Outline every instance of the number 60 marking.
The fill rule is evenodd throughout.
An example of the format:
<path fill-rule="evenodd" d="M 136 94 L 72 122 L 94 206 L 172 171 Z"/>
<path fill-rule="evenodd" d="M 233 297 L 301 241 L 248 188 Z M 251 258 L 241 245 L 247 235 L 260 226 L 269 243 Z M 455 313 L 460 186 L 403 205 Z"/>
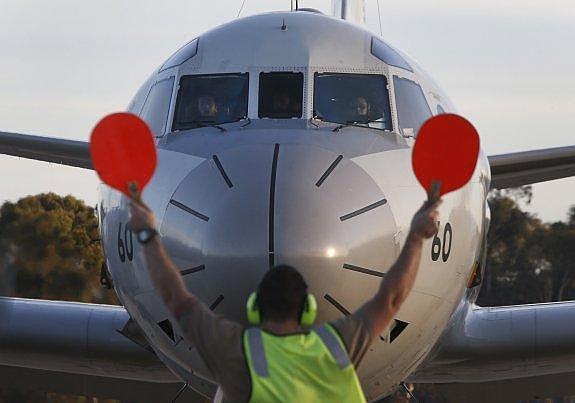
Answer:
<path fill-rule="evenodd" d="M 431 257 L 433 261 L 437 261 L 441 254 L 442 261 L 445 262 L 448 260 L 450 254 L 452 242 L 452 236 L 453 238 L 452 229 L 450 223 L 446 223 L 444 228 L 443 235 L 443 243 L 436 233 L 433 239 L 431 251 Z"/>
<path fill-rule="evenodd" d="M 124 231 L 122 231 L 122 223 L 120 223 L 118 230 L 118 240 L 117 240 L 119 259 L 120 257 L 121 262 L 126 262 L 126 256 L 128 260 L 131 261 L 133 260 L 133 246 L 132 233 L 127 226 L 124 226 Z M 123 234 L 123 239 L 121 238 Z"/>

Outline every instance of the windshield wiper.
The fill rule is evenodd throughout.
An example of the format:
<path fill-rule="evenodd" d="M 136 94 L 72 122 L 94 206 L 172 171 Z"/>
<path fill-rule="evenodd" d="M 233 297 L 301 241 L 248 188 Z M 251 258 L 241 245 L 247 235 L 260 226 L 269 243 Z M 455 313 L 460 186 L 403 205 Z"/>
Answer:
<path fill-rule="evenodd" d="M 332 132 L 338 132 L 343 128 L 349 127 L 351 126 L 364 127 L 368 127 L 369 129 L 369 126 L 362 126 L 362 124 L 365 124 L 366 125 L 374 121 L 359 122 L 357 121 L 346 121 L 346 123 L 342 124 L 340 124 L 333 129 L 332 128 Z"/>
<path fill-rule="evenodd" d="M 368 128 L 368 129 L 385 130 L 391 130 L 387 128 L 382 129 L 374 127 L 369 126 L 370 123 L 380 123 L 380 121 L 376 120 L 370 120 L 368 121 L 347 121 L 346 123 L 340 124 L 334 128 L 333 127 L 332 132 L 339 132 L 342 128 L 351 127 L 349 126 Z"/>
<path fill-rule="evenodd" d="M 186 122 L 185 126 L 191 125 L 195 125 L 196 126 L 191 128 L 209 127 L 212 127 L 217 129 L 221 132 L 227 132 L 227 129 L 226 129 L 220 125 L 219 125 L 214 122 L 193 120 L 193 121 Z"/>

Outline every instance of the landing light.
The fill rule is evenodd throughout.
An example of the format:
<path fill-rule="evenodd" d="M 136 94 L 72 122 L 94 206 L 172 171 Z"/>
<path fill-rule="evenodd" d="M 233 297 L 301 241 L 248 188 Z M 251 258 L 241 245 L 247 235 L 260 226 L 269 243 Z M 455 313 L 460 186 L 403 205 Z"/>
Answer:
<path fill-rule="evenodd" d="M 336 256 L 336 252 L 335 248 L 331 247 L 328 247 L 326 250 L 326 257 L 331 258 L 335 257 Z"/>

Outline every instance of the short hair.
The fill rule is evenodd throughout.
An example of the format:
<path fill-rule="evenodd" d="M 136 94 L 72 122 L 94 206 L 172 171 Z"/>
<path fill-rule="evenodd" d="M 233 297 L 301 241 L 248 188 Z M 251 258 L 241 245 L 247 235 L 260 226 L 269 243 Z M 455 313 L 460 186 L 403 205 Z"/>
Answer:
<path fill-rule="evenodd" d="M 263 277 L 258 287 L 256 300 L 262 320 L 268 320 L 276 322 L 282 322 L 291 319 L 299 320 L 301 314 L 303 310 L 307 295 L 307 285 L 301 274 L 294 267 L 282 264 L 272 267 Z"/>

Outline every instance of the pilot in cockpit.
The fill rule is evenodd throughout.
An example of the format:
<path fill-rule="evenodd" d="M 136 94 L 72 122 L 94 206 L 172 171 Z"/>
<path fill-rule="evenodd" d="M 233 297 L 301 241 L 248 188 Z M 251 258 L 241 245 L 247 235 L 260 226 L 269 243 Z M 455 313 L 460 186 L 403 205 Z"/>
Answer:
<path fill-rule="evenodd" d="M 273 95 L 273 106 L 274 110 L 279 111 L 288 111 L 290 107 L 290 98 L 288 94 L 284 92 L 280 93 L 277 93 Z"/>
<path fill-rule="evenodd" d="M 199 118 L 203 120 L 213 120 L 217 117 L 218 113 L 218 106 L 215 101 L 214 96 L 207 94 L 206 95 L 202 95 L 197 98 L 197 109 Z"/>
<path fill-rule="evenodd" d="M 355 116 L 353 120 L 357 122 L 364 123 L 372 121 L 371 116 L 371 105 L 364 96 L 358 96 L 353 102 L 353 113 Z"/>
<path fill-rule="evenodd" d="M 289 93 L 285 92 L 279 92 L 272 95 L 272 107 L 271 111 L 274 118 L 289 118 L 293 116 L 298 111 L 294 111 L 294 106 L 292 100 Z"/>

